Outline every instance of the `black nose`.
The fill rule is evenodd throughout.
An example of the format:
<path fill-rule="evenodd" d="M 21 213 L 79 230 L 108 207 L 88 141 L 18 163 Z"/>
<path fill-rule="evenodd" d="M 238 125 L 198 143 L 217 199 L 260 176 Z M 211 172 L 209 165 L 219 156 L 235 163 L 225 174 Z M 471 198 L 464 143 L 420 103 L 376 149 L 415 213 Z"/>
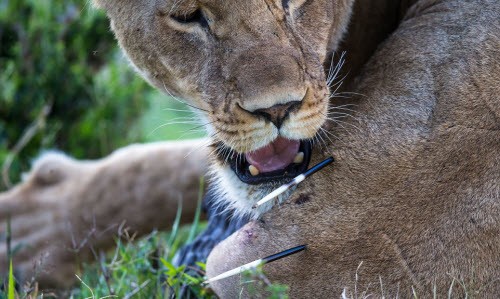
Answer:
<path fill-rule="evenodd" d="M 291 112 L 298 110 L 302 102 L 300 101 L 293 101 L 283 104 L 278 104 L 271 107 L 270 108 L 258 109 L 252 112 L 254 114 L 262 117 L 271 122 L 279 129 L 282 125 Z"/>

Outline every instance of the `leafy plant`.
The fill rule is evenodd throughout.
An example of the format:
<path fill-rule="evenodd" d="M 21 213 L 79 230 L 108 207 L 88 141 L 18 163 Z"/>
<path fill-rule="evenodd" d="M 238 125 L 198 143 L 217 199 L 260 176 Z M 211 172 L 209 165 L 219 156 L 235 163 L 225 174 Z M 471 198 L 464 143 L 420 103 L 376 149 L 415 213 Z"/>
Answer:
<path fill-rule="evenodd" d="M 100 12 L 90 9 L 87 0 L 52 1 L 48 0 L 0 0 L 0 86 L 0 162 L 9 161 L 3 170 L 3 182 L 16 181 L 21 171 L 28 169 L 30 160 L 44 149 L 60 149 L 80 158 L 94 158 L 103 156 L 118 147 L 141 139 L 141 132 L 132 129 L 137 118 L 146 107 L 145 96 L 151 89 L 123 63 L 122 55 L 117 53 L 115 43 L 105 16 Z"/>
<path fill-rule="evenodd" d="M 247 270 L 242 274 L 241 283 L 242 291 L 246 291 L 251 298 L 258 298 L 281 299 L 288 299 L 289 286 L 277 283 L 272 283 L 266 276 L 263 270 L 263 264 L 253 269 Z"/>

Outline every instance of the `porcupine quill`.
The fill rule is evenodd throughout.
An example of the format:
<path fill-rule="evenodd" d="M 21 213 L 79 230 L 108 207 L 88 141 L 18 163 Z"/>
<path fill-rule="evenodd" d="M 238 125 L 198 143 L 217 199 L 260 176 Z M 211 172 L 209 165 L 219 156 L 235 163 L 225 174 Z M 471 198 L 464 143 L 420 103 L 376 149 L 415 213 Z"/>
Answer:
<path fill-rule="evenodd" d="M 329 157 L 323 161 L 310 168 L 310 169 L 294 178 L 291 182 L 287 183 L 276 189 L 252 206 L 252 209 L 255 209 L 273 199 L 293 187 L 297 185 L 316 172 L 322 169 L 326 166 L 330 164 L 334 161 L 334 157 Z"/>
<path fill-rule="evenodd" d="M 254 261 L 233 269 L 225 272 L 203 282 L 203 284 L 208 284 L 213 282 L 219 280 L 233 276 L 239 274 L 243 272 L 257 267 L 264 264 L 270 263 L 272 262 L 302 251 L 306 249 L 308 245 L 300 245 L 263 258 Z"/>

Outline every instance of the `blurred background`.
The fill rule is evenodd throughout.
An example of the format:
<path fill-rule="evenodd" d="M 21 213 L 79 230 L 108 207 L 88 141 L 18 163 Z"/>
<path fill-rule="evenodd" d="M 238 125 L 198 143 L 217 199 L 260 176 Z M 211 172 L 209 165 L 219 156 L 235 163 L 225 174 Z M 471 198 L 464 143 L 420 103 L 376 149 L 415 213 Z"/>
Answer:
<path fill-rule="evenodd" d="M 160 140 L 201 137 L 203 133 L 195 124 L 191 124 L 191 114 L 180 110 L 188 110 L 184 105 L 154 90 L 134 72 L 120 51 L 109 28 L 109 23 L 103 13 L 92 8 L 88 0 L 51 1 L 47 0 L 0 0 L 0 159 L 2 174 L 0 182 L 0 191 L 19 181 L 22 172 L 29 170 L 31 161 L 45 150 L 59 150 L 81 159 L 91 159 L 103 157 L 119 147 L 136 142 L 148 142 Z"/>

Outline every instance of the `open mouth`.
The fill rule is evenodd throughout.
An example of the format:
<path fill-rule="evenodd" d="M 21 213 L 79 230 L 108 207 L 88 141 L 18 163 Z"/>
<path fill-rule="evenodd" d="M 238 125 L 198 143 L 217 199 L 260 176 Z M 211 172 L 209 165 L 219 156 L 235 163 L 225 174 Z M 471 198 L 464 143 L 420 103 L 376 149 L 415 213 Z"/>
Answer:
<path fill-rule="evenodd" d="M 234 153 L 230 158 L 229 162 L 232 169 L 241 181 L 248 184 L 279 183 L 283 183 L 306 171 L 311 157 L 312 147 L 309 141 L 290 140 L 282 137 L 279 137 L 266 146 L 255 151 L 243 154 Z"/>

